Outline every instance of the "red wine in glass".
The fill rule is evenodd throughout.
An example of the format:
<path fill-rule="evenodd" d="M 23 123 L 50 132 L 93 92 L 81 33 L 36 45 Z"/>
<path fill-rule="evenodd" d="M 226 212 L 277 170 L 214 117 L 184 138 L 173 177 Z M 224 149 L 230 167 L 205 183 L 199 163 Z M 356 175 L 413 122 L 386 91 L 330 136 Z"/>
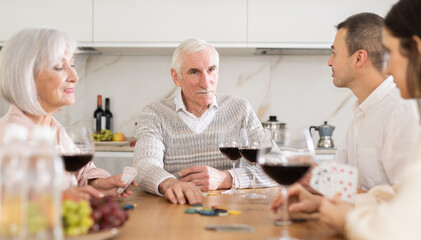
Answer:
<path fill-rule="evenodd" d="M 277 182 L 282 185 L 287 186 L 291 185 L 298 181 L 299 180 L 307 173 L 311 166 L 311 164 L 309 163 L 283 163 L 278 165 L 266 164 L 261 165 L 266 174 L 268 175 Z"/>
<path fill-rule="evenodd" d="M 241 158 L 241 156 L 238 147 L 219 147 L 219 149 L 223 155 L 232 161 L 236 161 Z"/>
<path fill-rule="evenodd" d="M 79 170 L 92 160 L 93 156 L 93 154 L 76 154 L 74 155 L 63 155 L 61 156 L 64 162 L 65 170 L 71 172 L 75 172 Z"/>

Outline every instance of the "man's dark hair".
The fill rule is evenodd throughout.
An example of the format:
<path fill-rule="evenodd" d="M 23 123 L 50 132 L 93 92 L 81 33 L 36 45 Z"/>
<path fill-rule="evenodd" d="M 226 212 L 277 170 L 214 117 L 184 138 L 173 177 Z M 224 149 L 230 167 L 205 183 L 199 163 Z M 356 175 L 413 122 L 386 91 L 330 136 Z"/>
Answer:
<path fill-rule="evenodd" d="M 350 56 L 358 50 L 363 50 L 367 51 L 368 57 L 371 61 L 373 66 L 380 72 L 382 72 L 384 67 L 385 59 L 385 50 L 382 43 L 382 29 L 384 25 L 384 21 L 383 18 L 373 13 L 364 12 L 350 16 L 345 20 L 336 26 L 337 30 L 342 29 L 347 29 L 347 34 L 345 40 L 347 48 Z"/>

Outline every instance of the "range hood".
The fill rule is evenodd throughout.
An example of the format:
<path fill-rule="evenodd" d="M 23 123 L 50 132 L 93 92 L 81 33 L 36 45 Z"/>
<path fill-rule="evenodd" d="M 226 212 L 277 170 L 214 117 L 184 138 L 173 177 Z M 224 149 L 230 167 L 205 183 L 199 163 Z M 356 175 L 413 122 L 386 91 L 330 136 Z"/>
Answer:
<path fill-rule="evenodd" d="M 331 53 L 331 49 L 321 48 L 256 48 L 255 54 L 258 55 L 330 55 Z"/>
<path fill-rule="evenodd" d="M 78 48 L 75 52 L 76 55 L 99 55 L 103 53 L 101 52 L 96 49 L 92 47 L 78 47 Z M 2 47 L 3 46 L 0 46 L 0 51 Z"/>

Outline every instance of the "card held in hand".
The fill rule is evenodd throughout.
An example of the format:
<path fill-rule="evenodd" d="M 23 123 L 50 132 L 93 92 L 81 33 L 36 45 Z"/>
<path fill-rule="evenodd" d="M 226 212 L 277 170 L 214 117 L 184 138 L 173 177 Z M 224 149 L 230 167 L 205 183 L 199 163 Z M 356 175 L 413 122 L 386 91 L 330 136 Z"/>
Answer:
<path fill-rule="evenodd" d="M 123 171 L 122 178 L 121 176 L 121 180 L 125 185 L 125 187 L 119 187 L 117 191 L 119 193 L 117 194 L 122 194 L 132 182 L 135 178 L 137 174 L 137 170 L 133 167 L 125 167 Z"/>
<path fill-rule="evenodd" d="M 325 196 L 330 199 L 332 199 L 336 193 L 339 193 L 341 201 L 351 202 L 350 203 L 354 202 L 357 191 L 358 183 L 358 170 L 355 168 L 344 164 L 330 163 L 325 162 L 313 169 L 312 173 L 312 177 L 310 181 L 310 186 L 321 194 Z"/>

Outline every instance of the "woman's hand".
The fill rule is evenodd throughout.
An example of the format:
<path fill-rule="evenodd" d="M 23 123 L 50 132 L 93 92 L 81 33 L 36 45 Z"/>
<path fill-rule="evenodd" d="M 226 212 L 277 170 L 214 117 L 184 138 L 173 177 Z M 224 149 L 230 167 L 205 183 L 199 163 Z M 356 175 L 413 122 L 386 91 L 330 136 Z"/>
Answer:
<path fill-rule="evenodd" d="M 124 198 L 132 194 L 132 191 L 128 188 L 121 194 L 117 194 L 117 189 L 120 187 L 124 187 L 125 185 L 121 180 L 122 173 L 117 175 L 112 176 L 105 178 L 100 178 L 92 180 L 89 181 L 89 184 L 106 195 L 113 195 L 119 198 L 124 197 Z M 130 184 L 135 187 L 138 187 L 138 184 L 134 181 Z"/>
<path fill-rule="evenodd" d="M 63 199 L 71 199 L 77 201 L 81 199 L 84 199 L 89 200 L 91 196 L 95 197 L 96 198 L 100 198 L 104 197 L 104 194 L 98 190 L 93 187 L 88 185 L 88 186 L 73 188 L 63 191 L 62 196 Z"/>
<path fill-rule="evenodd" d="M 301 186 L 300 184 L 295 184 L 287 189 L 289 198 L 289 205 L 288 210 L 291 212 L 301 212 L 312 213 L 317 211 L 320 205 L 322 198 L 321 196 L 312 194 Z M 278 208 L 282 206 L 283 202 L 283 197 L 281 193 L 278 193 L 275 197 L 271 205 L 270 209 L 276 213 Z"/>
<path fill-rule="evenodd" d="M 354 208 L 354 205 L 349 203 L 343 202 L 340 199 L 340 194 L 335 194 L 333 202 L 325 197 L 321 202 L 319 210 L 321 214 L 321 221 L 322 221 L 335 230 L 343 234 L 345 226 L 347 214 Z"/>

